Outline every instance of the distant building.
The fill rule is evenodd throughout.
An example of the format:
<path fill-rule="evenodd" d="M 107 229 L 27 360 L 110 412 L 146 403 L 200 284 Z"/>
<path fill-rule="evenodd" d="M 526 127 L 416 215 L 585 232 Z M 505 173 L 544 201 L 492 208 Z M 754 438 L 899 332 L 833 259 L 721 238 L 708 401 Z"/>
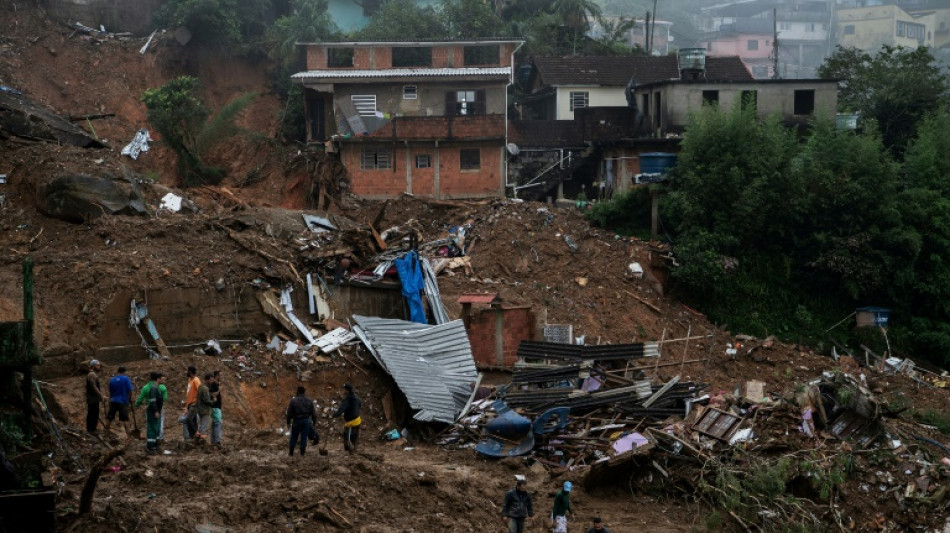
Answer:
<path fill-rule="evenodd" d="M 528 85 L 530 94 L 521 101 L 522 118 L 541 120 L 573 120 L 575 108 L 628 106 L 626 89 L 631 80 L 636 84 L 651 83 L 657 81 L 681 79 L 676 57 L 622 56 L 574 56 L 570 57 L 538 57 L 534 59 Z M 702 75 L 711 80 L 753 80 L 752 76 L 738 57 L 706 57 L 706 69 Z"/>
<path fill-rule="evenodd" d="M 831 0 L 797 0 L 785 1 L 763 0 L 737 0 L 735 1 L 702 8 L 703 29 L 709 32 L 721 32 L 734 33 L 739 26 L 744 24 L 773 25 L 778 35 L 778 78 L 814 78 L 818 67 L 832 50 L 830 32 L 833 13 Z M 715 36 L 707 35 L 707 42 L 716 40 Z"/>
<path fill-rule="evenodd" d="M 495 40 L 488 41 L 372 42 L 305 43 L 307 70 L 293 75 L 292 80 L 304 88 L 308 141 L 327 142 L 330 150 L 338 150 L 351 179 L 353 192 L 368 198 L 386 198 L 405 193 L 441 198 L 499 196 L 504 194 L 506 167 L 506 131 L 507 87 L 512 81 L 512 57 L 521 41 Z"/>
<path fill-rule="evenodd" d="M 836 30 L 837 44 L 844 47 L 854 47 L 873 53 L 885 45 L 915 48 L 922 46 L 934 47 L 935 11 L 928 11 L 912 14 L 895 5 L 878 5 L 866 7 L 841 8 L 836 10 Z M 942 40 L 946 41 L 947 36 L 942 36 Z"/>
<path fill-rule="evenodd" d="M 739 56 L 756 80 L 773 78 L 774 29 L 771 21 L 763 19 L 742 19 L 735 22 L 721 25 L 719 31 L 709 33 L 703 43 L 708 56 Z"/>

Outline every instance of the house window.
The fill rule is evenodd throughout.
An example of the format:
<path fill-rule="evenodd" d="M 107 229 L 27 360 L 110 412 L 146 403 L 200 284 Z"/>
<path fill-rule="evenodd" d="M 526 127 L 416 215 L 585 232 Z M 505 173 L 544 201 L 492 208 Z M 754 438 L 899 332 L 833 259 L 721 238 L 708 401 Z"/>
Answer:
<path fill-rule="evenodd" d="M 746 110 L 744 109 L 757 110 L 757 90 L 743 90 L 740 94 L 740 105 L 741 109 Z"/>
<path fill-rule="evenodd" d="M 815 32 L 816 28 L 816 24 L 814 23 L 807 23 L 806 26 L 806 32 Z"/>
<path fill-rule="evenodd" d="M 719 101 L 719 90 L 702 90 L 702 101 L 704 105 L 717 105 Z"/>
<path fill-rule="evenodd" d="M 431 168 L 431 155 L 417 155 L 415 158 L 415 168 Z"/>
<path fill-rule="evenodd" d="M 897 21 L 896 31 L 896 35 L 899 36 L 905 36 L 906 31 L 905 27 L 905 23 L 901 21 Z"/>
<path fill-rule="evenodd" d="M 854 35 L 855 33 L 855 27 L 852 23 L 843 27 L 843 33 L 846 35 Z"/>
<path fill-rule="evenodd" d="M 363 170 L 379 170 L 392 168 L 392 153 L 390 149 L 386 148 L 363 147 L 361 154 L 361 163 L 360 168 Z"/>
<path fill-rule="evenodd" d="M 815 102 L 815 90 L 794 90 L 794 115 L 810 115 L 814 112 Z"/>
<path fill-rule="evenodd" d="M 758 50 L 758 40 L 748 40 L 747 43 L 747 49 L 750 50 Z"/>
<path fill-rule="evenodd" d="M 479 66 L 500 65 L 500 47 L 497 45 L 480 45 L 478 46 L 465 46 L 463 49 L 463 58 L 465 66 Z"/>
<path fill-rule="evenodd" d="M 460 90 L 446 92 L 446 114 L 460 116 L 485 114 L 486 110 L 485 94 L 485 90 Z"/>
<path fill-rule="evenodd" d="M 752 67 L 752 74 L 755 79 L 769 79 L 769 67 L 767 66 L 757 65 Z"/>
<path fill-rule="evenodd" d="M 368 117 L 375 116 L 377 111 L 376 104 L 376 95 L 351 95 L 351 101 L 359 116 L 366 116 Z"/>
<path fill-rule="evenodd" d="M 392 67 L 430 67 L 432 64 L 432 51 L 431 47 L 392 47 Z"/>
<path fill-rule="evenodd" d="M 404 85 L 403 88 L 403 99 L 409 100 L 413 100 L 417 99 L 417 85 Z"/>
<path fill-rule="evenodd" d="M 480 170 L 480 149 L 462 149 L 460 152 L 460 170 L 465 171 L 469 171 Z"/>
<path fill-rule="evenodd" d="M 331 48 L 327 49 L 327 64 L 329 68 L 348 68 L 354 66 L 354 47 L 344 47 L 342 48 Z"/>
<path fill-rule="evenodd" d="M 782 30 L 790 30 L 791 28 L 791 23 L 789 22 L 780 22 L 779 25 L 779 29 Z"/>
<path fill-rule="evenodd" d="M 570 104 L 569 102 L 570 111 L 573 111 L 578 108 L 585 108 L 589 107 L 589 91 L 572 91 L 569 93 L 570 97 Z"/>

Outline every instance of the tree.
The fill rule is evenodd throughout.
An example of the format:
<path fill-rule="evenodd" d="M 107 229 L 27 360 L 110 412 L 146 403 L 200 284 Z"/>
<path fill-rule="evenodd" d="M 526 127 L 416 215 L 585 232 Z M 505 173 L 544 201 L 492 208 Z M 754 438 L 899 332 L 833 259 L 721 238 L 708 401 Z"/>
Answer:
<path fill-rule="evenodd" d="M 596 40 L 602 48 L 601 54 L 610 55 L 623 55 L 633 53 L 633 49 L 630 44 L 628 37 L 629 32 L 634 28 L 636 22 L 636 18 L 621 16 L 615 19 L 597 15 L 596 19 L 602 34 Z"/>
<path fill-rule="evenodd" d="M 211 114 L 199 95 L 200 83 L 195 77 L 183 76 L 170 81 L 162 87 L 146 90 L 141 98 L 147 109 L 147 118 L 178 157 L 178 172 L 184 185 L 193 186 L 219 182 L 224 176 L 224 170 L 207 164 L 202 160 L 210 149 L 220 142 L 238 133 L 235 121 L 240 112 L 248 106 L 255 95 L 251 93 L 245 93 L 224 106 L 214 117 L 209 120 Z"/>
<path fill-rule="evenodd" d="M 275 59 L 285 72 L 300 62 L 301 54 L 297 42 L 317 42 L 332 39 L 338 34 L 338 29 L 332 21 L 327 11 L 328 5 L 327 0 L 292 0 L 292 15 L 279 18 L 270 29 L 269 36 L 272 43 L 271 57 Z"/>
<path fill-rule="evenodd" d="M 429 6 L 421 6 L 412 0 L 387 0 L 372 17 L 368 25 L 356 33 L 355 38 L 368 41 L 401 41 L 442 39 L 449 35 L 444 22 L 438 11 Z"/>
<path fill-rule="evenodd" d="M 480 0 L 445 0 L 442 6 L 441 14 L 447 31 L 447 37 L 454 39 L 476 39 L 501 36 L 505 33 L 505 26 L 504 22 L 487 3 Z"/>
<path fill-rule="evenodd" d="M 551 13 L 559 17 L 573 34 L 572 52 L 576 54 L 579 36 L 583 36 L 590 28 L 590 19 L 601 15 L 601 9 L 599 5 L 592 0 L 553 0 L 550 7 Z"/>
<path fill-rule="evenodd" d="M 156 13 L 156 23 L 161 26 L 170 27 L 185 26 L 192 34 L 192 40 L 198 43 L 240 47 L 247 44 L 253 39 L 264 34 L 267 17 L 272 11 L 271 0 L 166 0 Z"/>
<path fill-rule="evenodd" d="M 902 154 L 907 142 L 914 136 L 917 124 L 924 116 L 946 106 L 950 89 L 950 79 L 942 73 L 928 49 L 924 47 L 912 49 L 901 47 L 884 46 L 874 57 L 854 48 L 847 49 L 839 46 L 833 55 L 828 57 L 818 70 L 820 78 L 841 80 L 839 88 L 838 107 L 841 111 L 861 113 L 862 119 L 871 119 L 881 133 L 885 145 L 898 155 Z"/>

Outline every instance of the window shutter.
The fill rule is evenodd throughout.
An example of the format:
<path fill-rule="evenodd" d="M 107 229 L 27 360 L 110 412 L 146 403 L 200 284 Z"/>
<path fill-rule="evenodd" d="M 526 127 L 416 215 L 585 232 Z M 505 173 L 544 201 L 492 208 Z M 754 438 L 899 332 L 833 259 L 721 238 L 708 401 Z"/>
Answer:
<path fill-rule="evenodd" d="M 482 115 L 487 114 L 487 109 L 486 94 L 484 89 L 479 89 L 475 91 L 475 114 Z"/>
<path fill-rule="evenodd" d="M 445 98 L 445 116 L 453 116 L 457 115 L 456 96 L 456 91 L 447 91 Z"/>

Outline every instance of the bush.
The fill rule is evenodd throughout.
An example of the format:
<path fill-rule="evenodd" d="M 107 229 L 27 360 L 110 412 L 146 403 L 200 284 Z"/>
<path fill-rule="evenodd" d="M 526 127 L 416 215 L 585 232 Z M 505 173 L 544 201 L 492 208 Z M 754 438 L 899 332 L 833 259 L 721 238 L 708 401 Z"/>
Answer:
<path fill-rule="evenodd" d="M 219 183 L 225 175 L 224 170 L 204 163 L 203 157 L 216 144 L 240 132 L 234 123 L 239 113 L 248 106 L 255 95 L 248 93 L 237 98 L 222 108 L 213 118 L 209 119 L 210 113 L 199 95 L 200 82 L 195 78 L 183 75 L 158 88 L 145 90 L 142 99 L 147 109 L 148 120 L 162 136 L 163 140 L 178 156 L 178 172 L 183 184 L 189 186 Z"/>
<path fill-rule="evenodd" d="M 591 210 L 585 212 L 585 218 L 593 224 L 624 235 L 636 235 L 646 238 L 650 237 L 651 223 L 651 202 L 650 189 L 646 187 L 638 187 L 626 192 L 614 195 L 610 200 L 594 204 Z"/>

